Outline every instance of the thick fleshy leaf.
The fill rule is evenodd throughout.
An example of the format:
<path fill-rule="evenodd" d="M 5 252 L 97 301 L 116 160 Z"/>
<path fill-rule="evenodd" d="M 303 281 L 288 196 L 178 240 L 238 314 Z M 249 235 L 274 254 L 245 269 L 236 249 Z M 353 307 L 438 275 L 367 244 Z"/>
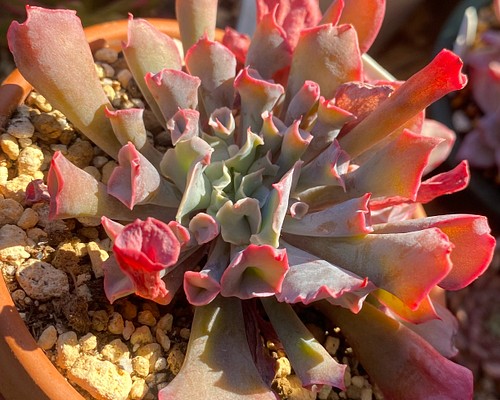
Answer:
<path fill-rule="evenodd" d="M 182 59 L 174 40 L 167 35 L 161 32 L 144 19 L 134 19 L 132 15 L 129 15 L 128 26 L 128 38 L 127 43 L 122 43 L 122 49 L 129 68 L 144 97 L 154 113 L 157 119 L 165 126 L 166 121 L 148 88 L 145 82 L 144 77 L 149 73 L 155 74 L 166 68 L 178 70 L 182 70 Z"/>
<path fill-rule="evenodd" d="M 222 41 L 222 44 L 226 46 L 235 56 L 238 63 L 241 68 L 245 63 L 246 57 L 251 41 L 250 37 L 248 35 L 240 33 L 237 31 L 229 27 L 226 27 Z"/>
<path fill-rule="evenodd" d="M 146 73 L 145 80 L 147 85 L 153 97 L 157 103 L 163 116 L 166 121 L 170 120 L 176 113 L 180 109 L 196 109 L 198 102 L 198 89 L 201 82 L 199 78 L 190 75 L 184 72 L 173 69 L 165 68 L 156 74 Z"/>
<path fill-rule="evenodd" d="M 280 181 L 272 185 L 273 188 L 267 199 L 267 201 L 262 210 L 262 224 L 259 232 L 251 236 L 250 241 L 255 244 L 267 244 L 277 248 L 279 246 L 279 242 L 282 225 L 288 210 L 288 205 L 291 191 L 292 191 L 300 171 L 301 162 L 299 160 L 290 171 L 287 172 Z"/>
<path fill-rule="evenodd" d="M 437 121 L 425 118 L 421 134 L 425 136 L 443 139 L 443 140 L 432 152 L 427 166 L 424 171 L 424 175 L 433 170 L 443 163 L 449 156 L 456 139 L 456 133 L 450 129 L 445 125 Z"/>
<path fill-rule="evenodd" d="M 359 312 L 365 298 L 374 288 L 366 278 L 362 278 L 348 271 L 304 251 L 281 240 L 281 246 L 286 249 L 289 263 L 289 269 L 283 282 L 281 292 L 276 295 L 278 301 L 290 303 L 299 303 L 307 304 L 324 299 L 333 304 L 342 306 L 349 309 L 355 313 Z"/>
<path fill-rule="evenodd" d="M 159 392 L 159 400 L 204 400 L 208 399 L 229 400 L 277 400 L 276 395 L 264 384 L 254 363 L 248 346 L 240 300 L 232 298 L 225 298 L 218 296 L 215 300 L 206 305 L 195 308 L 195 314 L 191 330 L 191 334 L 184 362 L 180 371 L 171 383 Z"/>
<path fill-rule="evenodd" d="M 113 111 L 107 108 L 106 107 L 105 112 L 106 117 L 110 120 L 113 130 L 121 145 L 125 145 L 129 142 L 131 142 L 139 152 L 143 155 L 158 169 L 162 154 L 147 139 L 147 133 L 143 117 L 144 109 L 132 108 Z"/>
<path fill-rule="evenodd" d="M 361 277 L 366 277 L 377 286 L 395 295 L 414 311 L 428 294 L 432 288 L 436 285 L 449 273 L 452 268 L 450 257 L 453 245 L 439 228 L 430 228 L 424 230 L 404 233 L 386 234 L 369 234 L 361 238 L 346 238 L 342 239 L 317 237 L 312 240 L 305 237 L 287 234 L 283 234 L 284 240 L 333 264 L 350 271 Z"/>
<path fill-rule="evenodd" d="M 286 33 L 287 39 L 293 49 L 296 45 L 302 30 L 307 28 L 316 26 L 321 19 L 321 11 L 317 1 L 313 0 L 257 0 L 257 21 L 260 22 L 268 14 L 272 13 L 278 4 L 276 15 L 277 24 L 283 28 Z"/>
<path fill-rule="evenodd" d="M 244 245 L 249 243 L 251 236 L 259 231 L 261 224 L 261 214 L 259 202 L 255 198 L 245 197 L 234 203 L 230 200 L 225 203 L 217 212 L 216 217 L 221 225 L 221 234 L 225 241 L 237 245 Z"/>
<path fill-rule="evenodd" d="M 286 93 L 288 104 L 307 80 L 313 80 L 319 84 L 321 93 L 325 98 L 332 98 L 339 85 L 346 82 L 362 80 L 362 64 L 355 30 L 350 25 L 335 26 L 328 24 L 303 31 L 294 53 Z M 316 60 L 312 64 L 311 60 Z"/>
<path fill-rule="evenodd" d="M 103 263 L 104 281 L 103 285 L 105 294 L 110 303 L 113 304 L 118 299 L 129 295 L 135 293 L 136 286 L 129 276 L 123 272 L 118 263 L 113 255 L 112 255 Z"/>
<path fill-rule="evenodd" d="M 447 235 L 450 242 L 454 245 L 451 257 L 453 268 L 450 273 L 438 284 L 446 290 L 458 290 L 467 286 L 484 272 L 492 260 L 495 247 L 495 239 L 491 234 L 487 219 L 481 216 L 461 214 L 453 215 L 434 216 L 430 217 L 374 226 L 375 233 L 390 233 L 409 232 L 431 228 L 438 228 Z"/>
<path fill-rule="evenodd" d="M 215 37 L 217 6 L 218 0 L 176 0 L 175 5 L 176 17 L 178 22 L 184 50 L 185 54 L 202 36 L 206 35 L 208 39 L 213 41 Z"/>
<path fill-rule="evenodd" d="M 467 82 L 467 77 L 461 73 L 463 63 L 457 56 L 448 50 L 442 50 L 427 66 L 415 74 L 396 90 L 393 94 L 346 135 L 340 139 L 341 146 L 354 158 L 368 149 L 400 127 L 428 106 L 450 92 L 464 87 Z"/>
<path fill-rule="evenodd" d="M 287 109 L 282 111 L 286 112 L 284 119 L 284 123 L 289 126 L 296 120 L 300 120 L 302 129 L 306 129 L 312 124 L 312 116 L 309 114 L 320 98 L 320 89 L 318 84 L 313 81 L 305 81 L 303 85 L 291 100 Z"/>
<path fill-rule="evenodd" d="M 175 207 L 179 205 L 181 196 L 179 191 L 173 184 L 161 177 L 157 169 L 129 142 L 127 145 L 123 146 L 118 155 L 119 165 L 113 170 L 108 181 L 107 188 L 108 193 L 115 197 L 132 210 L 136 204 L 155 204 L 170 207 Z"/>
<path fill-rule="evenodd" d="M 262 126 L 262 113 L 266 111 L 270 112 L 284 93 L 284 88 L 280 85 L 264 80 L 256 70 L 246 67 L 239 72 L 233 84 L 241 97 L 241 112 L 240 131 L 243 136 L 249 128 L 254 132 L 259 132 Z"/>
<path fill-rule="evenodd" d="M 276 23 L 276 11 L 279 6 L 276 6 L 270 13 L 263 16 L 257 26 L 248 50 L 245 65 L 257 70 L 264 79 L 274 79 L 276 73 L 289 67 L 291 62 L 292 54 L 292 49 L 287 39 L 287 35 L 281 27 Z"/>
<path fill-rule="evenodd" d="M 302 218 L 299 219 L 286 215 L 282 228 L 283 232 L 304 236 L 317 237 L 339 237 L 363 235 L 372 232 L 369 220 L 369 212 L 368 203 L 371 195 L 368 193 L 359 198 L 354 198 L 334 205 L 319 211 L 305 214 Z"/>
<path fill-rule="evenodd" d="M 345 4 L 345 0 L 332 0 L 329 7 L 325 11 L 319 24 L 328 24 L 337 25 L 339 21 Z"/>
<path fill-rule="evenodd" d="M 218 236 L 220 228 L 219 223 L 211 216 L 205 213 L 201 212 L 195 215 L 189 222 L 189 230 L 192 234 L 196 240 L 199 245 L 207 243 L 211 241 Z"/>
<path fill-rule="evenodd" d="M 255 297 L 266 297 L 273 296 L 281 291 L 282 282 L 289 268 L 287 257 L 286 250 L 280 250 L 268 245 L 260 246 L 251 244 L 244 249 L 236 254 L 222 276 L 221 281 L 221 295 L 227 297 L 233 296 L 243 299 L 247 299 Z"/>
<path fill-rule="evenodd" d="M 213 301 L 220 292 L 220 279 L 229 262 L 230 245 L 219 236 L 213 243 L 208 255 L 207 261 L 201 271 L 187 271 L 184 275 L 184 289 L 186 297 L 190 304 L 197 306 L 205 305 Z"/>
<path fill-rule="evenodd" d="M 229 168 L 240 173 L 245 174 L 255 159 L 257 148 L 263 144 L 262 138 L 248 129 L 245 134 L 244 133 L 245 138 L 242 145 L 236 153 L 230 158 L 225 161 L 225 165 Z"/>
<path fill-rule="evenodd" d="M 175 146 L 179 141 L 183 140 L 187 140 L 193 137 L 198 136 L 200 132 L 199 125 L 199 118 L 200 116 L 198 110 L 188 109 L 179 109 L 174 115 L 167 123 L 167 129 L 169 129 L 171 135 L 172 143 Z"/>
<path fill-rule="evenodd" d="M 25 23 L 12 22 L 7 34 L 9 46 L 17 66 L 24 78 L 34 86 L 38 92 L 44 96 L 52 106 L 62 112 L 74 126 L 109 155 L 116 157 L 121 146 L 114 134 L 110 123 L 105 115 L 105 108 L 112 108 L 103 90 L 95 69 L 93 58 L 80 21 L 73 10 L 50 10 L 37 7 L 27 6 L 27 19 Z"/>
<path fill-rule="evenodd" d="M 259 146 L 258 150 L 258 154 L 263 156 L 270 153 L 272 159 L 277 154 L 281 146 L 283 136 L 282 132 L 286 129 L 286 125 L 278 118 L 274 116 L 272 112 L 265 111 L 261 114 L 262 122 L 262 126 L 259 135 L 263 138 L 264 142 L 262 146 Z"/>
<path fill-rule="evenodd" d="M 366 53 L 376 38 L 383 21 L 385 13 L 386 0 L 344 0 L 344 7 L 341 14 L 339 24 L 352 24 L 358 33 L 359 42 L 359 46 L 362 53 Z"/>
<path fill-rule="evenodd" d="M 234 99 L 234 93 L 233 80 L 236 74 L 236 59 L 234 55 L 228 48 L 221 44 L 210 40 L 205 35 L 187 52 L 185 60 L 187 71 L 192 75 L 201 78 L 201 85 L 200 89 L 204 107 L 206 114 L 210 115 L 215 109 L 223 107 L 232 107 Z"/>
<path fill-rule="evenodd" d="M 464 367 L 454 363 L 441 355 L 428 343 L 417 334 L 395 320 L 387 316 L 370 305 L 365 303 L 362 309 L 358 314 L 354 314 L 349 311 L 339 307 L 333 307 L 326 303 L 321 303 L 321 311 L 340 328 L 355 352 L 360 362 L 374 381 L 379 387 L 387 400 L 469 399 L 473 398 L 473 379 L 472 372 Z M 384 364 L 384 368 L 379 367 Z"/>
<path fill-rule="evenodd" d="M 91 217 L 98 219 L 104 215 L 117 220 L 129 221 L 139 217 L 153 216 L 167 220 L 171 219 L 175 209 L 150 205 L 137 207 L 132 211 L 114 197 L 108 194 L 106 186 L 91 175 L 77 167 L 65 158 L 60 152 L 55 152 L 52 160 L 48 175 L 48 190 L 51 198 L 50 202 L 49 217 L 58 219 L 69 218 Z"/>
<path fill-rule="evenodd" d="M 280 177 L 290 169 L 299 160 L 306 150 L 310 143 L 313 137 L 310 133 L 300 128 L 299 129 L 300 121 L 298 120 L 292 123 L 282 134 L 282 140 L 280 152 L 277 162 L 279 166 L 278 176 Z"/>
<path fill-rule="evenodd" d="M 279 303 L 273 298 L 266 298 L 261 300 L 265 310 L 286 352 L 287 357 L 290 361 L 296 374 L 300 379 L 303 386 L 310 389 L 318 390 L 324 385 L 330 385 L 345 390 L 344 376 L 347 366 L 337 362 L 315 338 L 302 322 L 290 305 L 283 303 Z"/>
<path fill-rule="evenodd" d="M 229 144 L 234 144 L 235 119 L 230 108 L 223 107 L 215 110 L 210 115 L 208 125 L 212 128 L 214 135 L 224 140 Z"/>

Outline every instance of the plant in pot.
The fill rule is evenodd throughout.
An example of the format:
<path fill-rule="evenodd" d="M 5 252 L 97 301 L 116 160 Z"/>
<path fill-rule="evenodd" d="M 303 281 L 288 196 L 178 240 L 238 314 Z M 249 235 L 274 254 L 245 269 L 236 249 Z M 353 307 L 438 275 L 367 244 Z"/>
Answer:
<path fill-rule="evenodd" d="M 325 329 L 339 329 L 386 399 L 472 398 L 473 387 L 471 371 L 447 359 L 454 354 L 455 319 L 434 296 L 435 291 L 465 288 L 488 268 L 495 244 L 485 217 L 464 214 L 414 218 L 420 204 L 464 188 L 468 180 L 467 163 L 429 178 L 422 178 L 446 157 L 454 137 L 444 126 L 424 119 L 425 107 L 466 83 L 459 57 L 444 49 L 427 67 L 405 82 L 396 81 L 365 54 L 381 26 L 385 1 L 334 1 L 323 15 L 315 1 L 257 1 L 257 28 L 251 39 L 228 28 L 221 42 L 214 41 L 217 0 L 175 2 L 184 58 L 172 40 L 144 20 L 129 17 L 128 38 L 121 51 L 148 106 L 164 129 L 161 147 L 146 130 L 143 108 L 116 109 L 103 92 L 81 24 L 73 11 L 27 7 L 27 22 L 11 24 L 7 38 L 19 71 L 49 103 L 63 113 L 82 134 L 117 164 L 105 184 L 67 159 L 60 151 L 53 152 L 46 181 L 34 180 L 25 190 L 30 204 L 49 201 L 50 219 L 75 219 L 88 226 L 102 226 L 112 242 L 110 256 L 104 263 L 104 292 L 111 303 L 133 294 L 166 306 L 179 291 L 195 309 L 185 361 L 173 380 L 158 392 L 158 399 L 273 399 L 291 396 L 283 382 L 290 373 L 271 372 L 277 363 L 262 343 L 272 339 L 292 366 L 294 375 L 313 396 L 323 387 L 346 388 L 346 366 L 330 355 L 300 317 L 304 309 L 312 308 L 327 321 Z M 82 369 L 83 356 L 67 369 Z"/>

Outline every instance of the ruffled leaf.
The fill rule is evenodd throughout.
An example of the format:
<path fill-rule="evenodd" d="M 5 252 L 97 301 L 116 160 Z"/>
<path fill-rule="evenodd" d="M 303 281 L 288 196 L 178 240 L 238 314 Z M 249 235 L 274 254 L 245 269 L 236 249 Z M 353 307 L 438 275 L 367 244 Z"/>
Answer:
<path fill-rule="evenodd" d="M 249 243 L 251 236 L 259 231 L 261 224 L 261 214 L 259 202 L 254 198 L 245 197 L 234 203 L 230 200 L 225 203 L 217 212 L 216 217 L 221 225 L 221 234 L 225 241 L 237 245 L 244 245 Z"/>
<path fill-rule="evenodd" d="M 449 273 L 452 268 L 450 257 L 453 246 L 444 233 L 440 229 L 430 228 L 424 230 L 404 233 L 386 234 L 369 234 L 361 238 L 346 238 L 342 239 L 317 237 L 312 240 L 308 240 L 301 236 L 283 234 L 284 240 L 333 264 L 350 271 L 361 277 L 367 277 L 375 285 L 395 295 L 409 307 L 413 310 L 417 309 L 420 303 L 439 282 Z"/>
<path fill-rule="evenodd" d="M 284 277 L 288 270 L 288 263 L 286 250 L 280 250 L 268 245 L 257 245 L 251 244 L 244 249 L 236 254 L 222 276 L 221 281 L 221 295 L 226 297 L 233 296 L 243 299 L 247 299 L 255 297 L 265 297 L 272 296 L 281 291 L 281 287 Z"/>
<path fill-rule="evenodd" d="M 179 141 L 191 139 L 192 137 L 199 136 L 200 131 L 199 126 L 199 113 L 197 110 L 189 109 L 179 109 L 174 115 L 167 123 L 167 127 L 170 131 L 173 146 L 175 146 Z"/>
<path fill-rule="evenodd" d="M 281 292 L 276 295 L 278 301 L 290 303 L 300 302 L 306 305 L 319 300 L 325 299 L 333 304 L 342 306 L 349 309 L 355 313 L 359 312 L 365 298 L 374 288 L 366 278 L 362 278 L 348 271 L 319 258 L 281 240 L 281 245 L 287 250 L 289 269 L 283 282 Z"/>

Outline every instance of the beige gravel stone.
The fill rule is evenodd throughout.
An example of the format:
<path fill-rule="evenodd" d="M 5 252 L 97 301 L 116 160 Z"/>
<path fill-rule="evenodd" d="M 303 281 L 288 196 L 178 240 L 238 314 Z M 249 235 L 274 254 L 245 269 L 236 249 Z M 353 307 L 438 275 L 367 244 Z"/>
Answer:
<path fill-rule="evenodd" d="M 44 157 L 43 153 L 39 147 L 33 146 L 24 148 L 19 155 L 17 164 L 18 168 L 18 173 L 33 176 L 40 170 L 42 165 L 44 161 Z"/>
<path fill-rule="evenodd" d="M 87 353 L 92 351 L 96 349 L 97 347 L 97 337 L 93 334 L 90 332 L 80 338 L 79 341 L 81 351 Z"/>
<path fill-rule="evenodd" d="M 109 317 L 108 313 L 104 310 L 97 310 L 92 316 L 92 328 L 98 331 L 103 331 L 107 330 L 108 323 L 109 321 Z"/>
<path fill-rule="evenodd" d="M 7 155 L 10 160 L 17 160 L 18 156 L 19 156 L 20 150 L 19 145 L 15 137 L 9 134 L 5 133 L 5 134 L 0 135 L 0 147 L 3 152 Z"/>
<path fill-rule="evenodd" d="M 149 361 L 150 372 L 154 372 L 154 367 L 157 361 L 162 354 L 161 351 L 161 346 L 157 343 L 150 343 L 142 346 L 138 348 L 135 352 L 136 356 L 141 356 L 145 358 Z"/>
<path fill-rule="evenodd" d="M 28 244 L 28 239 L 26 233 L 20 228 L 14 225 L 8 224 L 0 227 L 0 261 L 19 265 L 26 259 L 30 257 L 29 253 L 24 249 Z"/>
<path fill-rule="evenodd" d="M 68 369 L 79 359 L 80 355 L 80 348 L 77 337 L 76 333 L 72 331 L 69 331 L 62 334 L 57 338 L 56 345 L 56 362 L 58 366 L 64 369 Z"/>
<path fill-rule="evenodd" d="M 109 319 L 108 326 L 108 331 L 113 334 L 121 335 L 123 333 L 124 327 L 124 322 L 123 318 L 121 314 L 117 312 L 113 312 L 110 317 Z"/>
<path fill-rule="evenodd" d="M 124 329 L 122 333 L 122 337 L 126 340 L 129 340 L 134 332 L 135 331 L 135 327 L 132 321 L 126 320 L 124 323 Z"/>
<path fill-rule="evenodd" d="M 171 341 L 167 334 L 162 330 L 157 328 L 155 333 L 155 337 L 158 344 L 159 343 L 164 351 L 167 352 L 170 350 L 171 345 Z"/>
<path fill-rule="evenodd" d="M 118 59 L 118 52 L 112 48 L 104 47 L 97 50 L 94 55 L 94 59 L 97 61 L 103 62 L 111 64 L 117 61 Z"/>
<path fill-rule="evenodd" d="M 18 118 L 13 118 L 10 122 L 7 127 L 7 133 L 18 139 L 25 138 L 30 138 L 34 135 L 35 128 L 29 118 L 25 117 L 16 117 Z"/>
<path fill-rule="evenodd" d="M 90 393 L 96 400 L 126 400 L 132 387 L 132 380 L 129 374 L 122 370 L 112 363 L 108 361 L 102 361 L 93 356 L 87 355 L 82 355 L 74 364 L 68 372 L 68 379 Z"/>
<path fill-rule="evenodd" d="M 276 360 L 275 369 L 275 377 L 278 378 L 282 378 L 287 376 L 291 374 L 291 368 L 290 361 L 285 357 L 281 357 Z"/>
<path fill-rule="evenodd" d="M 87 248 L 88 254 L 90 258 L 92 269 L 96 278 L 102 277 L 104 276 L 103 267 L 104 262 L 109 258 L 108 253 L 103 249 L 101 247 L 97 242 L 92 241 L 92 242 L 87 243 Z"/>
<path fill-rule="evenodd" d="M 22 174 L 6 182 L 0 186 L 0 191 L 6 199 L 7 198 L 13 199 L 20 203 L 24 201 L 26 193 L 26 186 L 36 177 Z"/>
<path fill-rule="evenodd" d="M 140 379 L 137 379 L 133 382 L 132 387 L 129 394 L 130 399 L 135 400 L 141 400 L 145 397 L 149 390 L 149 388 L 144 379 L 138 378 Z"/>
<path fill-rule="evenodd" d="M 23 213 L 24 210 L 21 204 L 16 201 L 12 199 L 0 199 L 0 226 L 7 224 L 17 224 L 18 221 Z"/>
<path fill-rule="evenodd" d="M 131 337 L 130 336 L 130 341 L 132 345 L 139 345 L 148 344 L 153 342 L 153 337 L 151 331 L 149 327 L 145 325 L 139 326 L 141 327 L 136 328 Z"/>
<path fill-rule="evenodd" d="M 167 313 L 159 319 L 157 326 L 157 328 L 162 330 L 166 332 L 170 332 L 172 328 L 173 324 L 173 315 L 169 313 Z"/>
<path fill-rule="evenodd" d="M 137 317 L 140 324 L 145 325 L 152 327 L 156 324 L 156 320 L 154 316 L 151 311 L 148 310 L 139 312 Z"/>
<path fill-rule="evenodd" d="M 35 227 L 38 222 L 39 218 L 38 213 L 31 208 L 26 208 L 23 212 L 18 221 L 17 220 L 17 225 L 21 228 L 25 230 L 27 230 Z"/>
<path fill-rule="evenodd" d="M 55 344 L 58 336 L 56 328 L 52 325 L 48 325 L 41 334 L 37 342 L 38 346 L 44 350 L 48 350 L 52 348 Z"/>
<path fill-rule="evenodd" d="M 135 356 L 132 360 L 132 366 L 135 373 L 142 377 L 146 377 L 149 374 L 150 370 L 150 364 L 148 359 L 142 356 Z"/>
<path fill-rule="evenodd" d="M 36 259 L 29 259 L 18 267 L 16 274 L 17 281 L 26 293 L 33 299 L 46 301 L 52 298 L 59 297 L 66 293 L 69 293 L 69 283 L 67 275 L 62 271 L 54 267 L 50 264 Z"/>
<path fill-rule="evenodd" d="M 183 364 L 185 355 L 184 354 L 181 350 L 177 344 L 175 344 L 170 351 L 167 357 L 167 362 L 169 370 L 176 376 L 179 372 Z"/>
<path fill-rule="evenodd" d="M 105 345 L 101 351 L 102 356 L 114 363 L 116 363 L 119 359 L 123 357 L 128 358 L 130 355 L 129 349 L 125 343 L 119 339 L 116 339 Z"/>

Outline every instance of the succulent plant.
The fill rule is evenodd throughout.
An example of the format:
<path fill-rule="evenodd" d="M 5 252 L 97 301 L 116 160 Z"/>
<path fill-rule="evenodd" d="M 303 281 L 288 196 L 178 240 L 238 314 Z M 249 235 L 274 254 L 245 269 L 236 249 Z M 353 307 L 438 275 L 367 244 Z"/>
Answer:
<path fill-rule="evenodd" d="M 149 106 L 169 134 L 171 145 L 163 154 L 149 141 L 141 109 L 114 110 L 103 91 L 79 20 L 73 11 L 27 7 L 27 22 L 13 22 L 8 33 L 9 45 L 21 74 L 95 144 L 119 163 L 106 185 L 55 152 L 47 178 L 51 218 L 77 218 L 90 224 L 100 222 L 113 242 L 113 255 L 105 264 L 105 291 L 110 301 L 133 293 L 166 305 L 182 287 L 195 312 L 186 359 L 177 377 L 159 393 L 159 399 L 276 399 L 267 379 L 264 350 L 259 337 L 271 331 L 277 336 L 303 385 L 313 391 L 326 384 L 343 389 L 345 367 L 329 355 L 297 315 L 299 305 L 314 307 L 342 331 L 364 367 L 388 399 L 472 398 L 471 371 L 447 359 L 456 353 L 452 341 L 457 325 L 452 315 L 432 297 L 435 290 L 461 290 L 483 273 L 491 260 L 495 243 L 485 217 L 466 214 L 413 218 L 418 205 L 465 188 L 469 175 L 466 161 L 447 172 L 422 179 L 448 155 L 454 136 L 445 126 L 425 119 L 424 108 L 443 96 L 466 85 L 460 58 L 444 49 L 430 64 L 405 82 L 396 81 L 366 54 L 380 27 L 386 3 L 382 0 L 334 1 L 323 16 L 315 0 L 257 1 L 257 30 L 251 39 L 227 28 L 222 42 L 214 41 L 217 0 L 177 0 L 176 9 L 185 57 L 181 55 L 173 39 L 157 31 L 147 20 L 129 18 L 129 38 L 123 45 L 123 55 Z M 28 192 L 35 195 L 44 191 L 34 185 Z"/>
<path fill-rule="evenodd" d="M 500 94 L 500 73 L 499 69 L 500 53 L 500 34 L 498 28 L 500 21 L 500 2 L 496 0 L 492 3 L 489 21 L 478 24 L 478 15 L 475 7 L 469 7 L 466 11 L 463 24 L 455 47 L 457 51 L 464 60 L 470 77 L 470 89 L 473 100 L 481 112 L 481 116 L 474 123 L 470 131 L 466 133 L 456 155 L 457 159 L 467 159 L 472 167 L 494 170 L 498 179 L 500 175 L 500 133 L 498 128 L 500 121 L 500 113 L 496 100 Z M 480 30 L 478 25 L 483 25 Z"/>

